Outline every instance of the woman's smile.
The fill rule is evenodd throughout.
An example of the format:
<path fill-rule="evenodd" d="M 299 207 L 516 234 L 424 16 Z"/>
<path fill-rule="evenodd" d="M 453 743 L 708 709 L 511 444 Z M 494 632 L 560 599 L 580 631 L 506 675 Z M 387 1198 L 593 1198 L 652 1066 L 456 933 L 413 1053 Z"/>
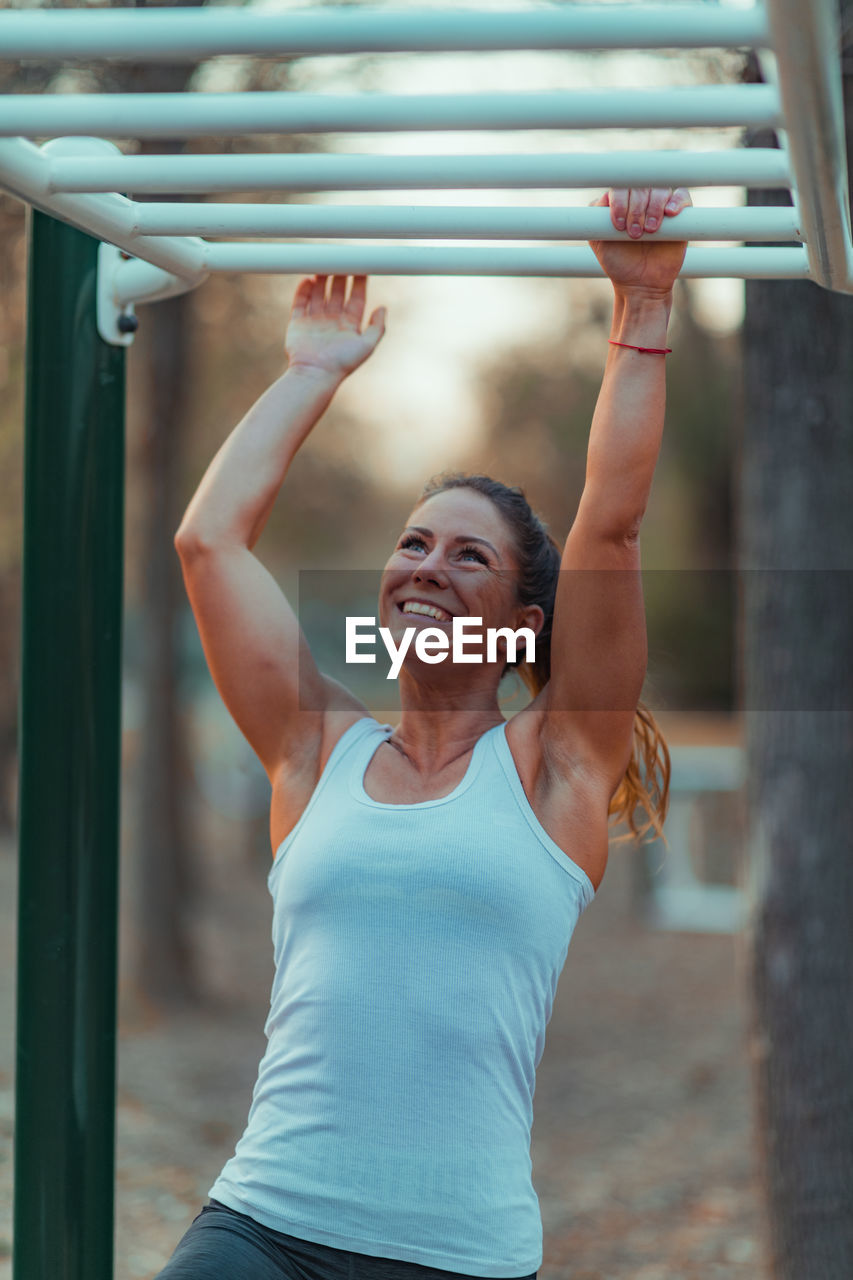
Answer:
<path fill-rule="evenodd" d="M 443 623 L 448 625 L 452 624 L 454 615 L 442 606 L 429 602 L 408 598 L 404 602 L 397 602 L 397 609 L 405 616 L 411 618 L 426 618 L 433 622 Z"/>

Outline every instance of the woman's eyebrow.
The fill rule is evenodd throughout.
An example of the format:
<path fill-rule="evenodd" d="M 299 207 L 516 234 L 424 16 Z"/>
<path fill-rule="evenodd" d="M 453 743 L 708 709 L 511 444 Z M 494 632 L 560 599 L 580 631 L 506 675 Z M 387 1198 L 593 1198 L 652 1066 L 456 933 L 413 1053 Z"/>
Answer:
<path fill-rule="evenodd" d="M 495 547 L 487 540 L 476 535 L 459 535 L 453 540 L 458 543 L 467 542 L 479 542 L 489 547 L 498 558 L 500 554 Z M 419 526 L 407 526 L 403 532 L 410 530 L 421 533 L 427 536 L 433 536 L 433 531 L 425 527 Z"/>

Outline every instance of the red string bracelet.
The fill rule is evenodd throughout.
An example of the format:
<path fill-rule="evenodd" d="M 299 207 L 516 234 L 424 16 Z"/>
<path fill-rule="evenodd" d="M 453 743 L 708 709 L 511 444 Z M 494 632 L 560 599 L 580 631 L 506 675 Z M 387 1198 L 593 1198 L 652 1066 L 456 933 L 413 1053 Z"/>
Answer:
<path fill-rule="evenodd" d="M 669 348 L 664 349 L 650 348 L 643 347 L 632 344 L 628 344 L 609 339 L 608 341 L 613 345 L 624 347 L 636 350 L 642 353 L 665 355 L 671 353 L 673 349 Z"/>

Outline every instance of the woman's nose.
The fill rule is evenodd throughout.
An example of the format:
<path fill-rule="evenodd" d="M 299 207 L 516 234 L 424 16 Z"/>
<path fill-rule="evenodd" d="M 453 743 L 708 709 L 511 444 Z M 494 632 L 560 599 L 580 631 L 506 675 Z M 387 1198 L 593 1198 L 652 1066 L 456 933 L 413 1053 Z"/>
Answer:
<path fill-rule="evenodd" d="M 446 583 L 449 580 L 443 554 L 438 548 L 435 548 L 422 558 L 417 566 L 413 571 L 413 575 L 416 579 L 426 577 Z"/>

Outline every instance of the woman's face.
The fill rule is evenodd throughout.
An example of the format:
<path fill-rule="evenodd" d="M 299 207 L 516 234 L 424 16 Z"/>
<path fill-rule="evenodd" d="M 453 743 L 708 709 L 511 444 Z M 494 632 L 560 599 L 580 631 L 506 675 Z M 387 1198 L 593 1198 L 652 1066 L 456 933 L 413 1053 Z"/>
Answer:
<path fill-rule="evenodd" d="M 489 498 L 470 488 L 453 488 L 431 496 L 413 510 L 384 569 L 379 595 L 380 625 L 388 627 L 398 646 L 406 628 L 437 628 L 451 635 L 454 617 L 482 617 L 482 629 L 527 626 L 538 632 L 545 615 L 537 606 L 522 608 L 517 602 L 517 559 L 509 525 Z M 479 647 L 467 640 L 467 653 L 479 653 Z M 432 672 L 453 666 L 449 657 Z M 505 650 L 504 641 L 499 641 L 499 654 Z M 466 664 L 465 671 L 470 675 L 473 668 Z M 479 634 L 479 626 L 468 634 Z"/>

